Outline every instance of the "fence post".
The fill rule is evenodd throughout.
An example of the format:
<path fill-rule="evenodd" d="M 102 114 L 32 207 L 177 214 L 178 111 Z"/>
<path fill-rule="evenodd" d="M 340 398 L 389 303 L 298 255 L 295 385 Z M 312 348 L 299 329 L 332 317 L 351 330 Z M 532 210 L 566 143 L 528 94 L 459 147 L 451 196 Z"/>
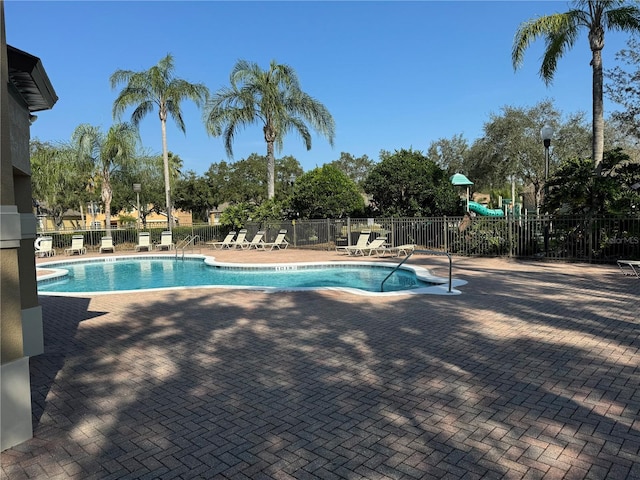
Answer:
<path fill-rule="evenodd" d="M 448 244 L 448 226 L 447 217 L 445 214 L 443 217 L 443 223 L 444 243 L 444 249 L 447 253 L 449 251 Z"/>
<path fill-rule="evenodd" d="M 351 218 L 349 217 L 347 217 L 347 245 L 350 246 L 351 246 Z"/>
<path fill-rule="evenodd" d="M 330 251 L 330 228 L 331 222 L 329 218 L 327 218 L 326 221 L 326 235 L 327 251 Z"/>

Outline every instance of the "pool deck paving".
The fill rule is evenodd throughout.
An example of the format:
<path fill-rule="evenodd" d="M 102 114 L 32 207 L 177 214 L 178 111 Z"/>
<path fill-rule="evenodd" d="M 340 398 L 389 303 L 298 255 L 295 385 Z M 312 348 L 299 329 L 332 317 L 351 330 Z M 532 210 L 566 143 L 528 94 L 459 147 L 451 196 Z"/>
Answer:
<path fill-rule="evenodd" d="M 381 298 L 334 291 L 268 292 L 227 289 L 196 289 L 74 297 L 40 297 L 44 319 L 45 353 L 31 358 L 34 438 L 0 454 L 3 479 L 168 479 L 179 478 L 228 479 L 619 479 L 640 478 L 640 280 L 622 274 L 616 266 L 531 262 L 505 259 L 453 257 L 453 276 L 468 281 L 455 296 L 418 295 Z M 349 259 L 333 252 L 288 249 L 284 251 L 205 251 L 222 261 L 253 262 L 333 261 Z M 415 254 L 409 262 L 431 268 L 436 275 L 447 276 L 447 258 Z"/>

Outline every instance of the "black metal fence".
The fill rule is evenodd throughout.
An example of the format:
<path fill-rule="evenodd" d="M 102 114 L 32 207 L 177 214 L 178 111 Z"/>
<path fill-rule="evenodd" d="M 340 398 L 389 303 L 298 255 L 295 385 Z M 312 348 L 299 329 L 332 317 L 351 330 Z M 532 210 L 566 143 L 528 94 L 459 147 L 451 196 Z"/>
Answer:
<path fill-rule="evenodd" d="M 293 248 L 332 250 L 337 246 L 354 244 L 363 230 L 369 230 L 371 239 L 384 235 L 391 246 L 413 244 L 422 249 L 437 250 L 461 256 L 505 256 L 594 263 L 612 263 L 619 258 L 640 260 L 640 217 L 559 217 L 555 216 L 507 217 L 464 217 L 392 218 L 303 220 L 263 223 L 246 223 L 247 239 L 251 240 L 258 230 L 266 231 L 264 241 L 273 242 L 280 229 L 287 229 L 287 239 Z M 194 225 L 173 228 L 173 239 L 176 244 L 190 236 L 198 236 L 198 248 L 206 248 L 206 242 L 221 241 L 231 229 L 218 225 Z M 83 234 L 87 248 L 98 250 L 102 237 L 107 234 L 104 230 L 38 232 L 54 237 L 54 246 L 59 253 L 70 246 L 72 235 Z M 110 233 L 117 251 L 134 250 L 137 243 L 138 229 L 112 229 Z M 149 228 L 152 244 L 160 243 L 162 228 Z"/>

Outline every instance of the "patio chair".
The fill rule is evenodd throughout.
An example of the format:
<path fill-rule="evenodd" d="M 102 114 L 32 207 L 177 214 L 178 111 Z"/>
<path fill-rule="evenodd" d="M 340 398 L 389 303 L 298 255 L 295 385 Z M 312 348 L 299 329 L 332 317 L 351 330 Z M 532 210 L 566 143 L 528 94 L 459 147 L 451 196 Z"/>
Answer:
<path fill-rule="evenodd" d="M 247 230 L 245 229 L 241 229 L 238 233 L 237 238 L 231 244 L 230 248 L 243 248 L 243 244 L 250 243 L 246 240 Z"/>
<path fill-rule="evenodd" d="M 113 243 L 113 240 L 111 236 L 104 236 L 101 240 L 101 244 L 99 248 L 99 253 L 103 253 L 107 251 L 109 251 L 113 253 L 115 253 L 115 247 Z"/>
<path fill-rule="evenodd" d="M 172 232 L 170 231 L 163 231 L 161 235 L 161 243 L 157 244 L 156 245 L 156 249 L 162 250 L 164 249 L 168 250 L 172 250 L 175 246 L 172 239 Z"/>
<path fill-rule="evenodd" d="M 35 255 L 39 257 L 46 257 L 55 256 L 55 251 L 53 248 L 53 238 L 50 236 L 43 236 L 35 239 L 34 243 Z"/>
<path fill-rule="evenodd" d="M 360 255 L 364 256 L 366 255 L 370 256 L 374 253 L 384 248 L 384 246 L 387 241 L 386 236 L 379 236 L 365 246 L 353 246 L 348 249 L 348 255 Z"/>
<path fill-rule="evenodd" d="M 263 238 L 265 234 L 265 231 L 258 231 L 250 242 L 245 242 L 242 246 L 241 244 L 241 248 L 249 250 L 252 248 L 257 248 L 255 249 L 261 248 L 262 244 L 264 244 L 264 242 Z"/>
<path fill-rule="evenodd" d="M 71 247 L 65 249 L 65 254 L 70 255 L 77 254 L 79 255 L 86 254 L 86 247 L 84 247 L 84 235 L 72 235 L 72 242 Z"/>
<path fill-rule="evenodd" d="M 367 229 L 362 230 L 355 245 L 347 246 L 336 246 L 336 252 L 350 254 L 350 250 L 354 248 L 361 247 L 365 247 L 369 242 L 371 230 Z"/>
<path fill-rule="evenodd" d="M 628 275 L 632 276 L 634 275 L 638 278 L 640 278 L 640 261 L 632 260 L 617 260 L 617 264 L 624 275 Z"/>
<path fill-rule="evenodd" d="M 140 233 L 139 234 L 139 238 L 138 243 L 135 248 L 136 253 L 137 252 L 143 250 L 150 251 L 151 249 L 150 234 L 149 232 L 142 232 Z"/>
<path fill-rule="evenodd" d="M 393 247 L 382 247 L 377 249 L 375 253 L 379 256 L 384 256 L 388 253 L 392 256 L 398 257 L 402 255 L 407 256 L 415 250 L 416 244 L 406 244 L 402 245 Z"/>
<path fill-rule="evenodd" d="M 266 250 L 268 246 L 270 252 L 275 248 L 281 249 L 285 249 L 288 247 L 289 243 L 285 238 L 287 231 L 286 229 L 281 229 L 278 234 L 274 242 L 266 242 L 261 244 L 259 248 Z"/>
<path fill-rule="evenodd" d="M 206 245 L 210 245 L 215 249 L 219 249 L 230 248 L 235 246 L 234 239 L 236 232 L 234 231 L 230 231 L 222 242 L 206 242 Z"/>

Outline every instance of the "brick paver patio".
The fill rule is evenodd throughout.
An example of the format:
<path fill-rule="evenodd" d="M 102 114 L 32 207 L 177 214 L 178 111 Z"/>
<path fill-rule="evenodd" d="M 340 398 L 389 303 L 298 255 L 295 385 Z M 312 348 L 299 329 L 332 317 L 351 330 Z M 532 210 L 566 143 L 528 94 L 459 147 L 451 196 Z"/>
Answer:
<path fill-rule="evenodd" d="M 335 292 L 294 292 L 270 294 L 258 291 L 200 289 L 154 293 L 100 295 L 84 298 L 41 297 L 45 323 L 45 354 L 31 359 L 35 438 L 1 454 L 3 478 L 118 479 L 224 478 L 237 479 L 428 479 L 432 478 L 569 479 L 640 478 L 640 280 L 623 276 L 615 267 L 535 263 L 490 259 L 454 258 L 454 277 L 469 280 L 459 296 L 416 296 L 379 299 Z M 338 260 L 336 253 L 288 251 L 282 252 L 214 252 L 219 259 L 231 261 Z M 446 275 L 444 258 L 417 257 L 411 262 L 435 267 L 435 274 Z"/>

